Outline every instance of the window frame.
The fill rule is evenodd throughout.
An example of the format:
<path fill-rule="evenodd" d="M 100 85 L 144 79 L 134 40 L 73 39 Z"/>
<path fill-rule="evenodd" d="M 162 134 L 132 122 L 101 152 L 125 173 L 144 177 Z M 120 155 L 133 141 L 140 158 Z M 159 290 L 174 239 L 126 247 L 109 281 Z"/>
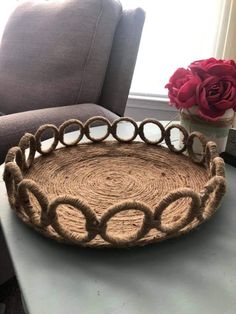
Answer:
<path fill-rule="evenodd" d="M 220 26 L 216 43 L 216 50 L 215 57 L 219 59 L 234 59 L 236 62 L 236 43 L 234 46 L 234 40 L 236 37 L 236 0 L 225 0 L 223 5 L 222 12 L 220 19 Z M 127 106 L 128 109 L 144 110 L 146 109 L 152 111 L 163 111 L 175 113 L 175 111 L 172 107 L 168 106 L 169 100 L 167 95 L 154 94 L 144 93 L 134 93 L 130 92 L 128 97 Z M 235 118 L 234 127 L 236 127 L 236 113 Z"/>

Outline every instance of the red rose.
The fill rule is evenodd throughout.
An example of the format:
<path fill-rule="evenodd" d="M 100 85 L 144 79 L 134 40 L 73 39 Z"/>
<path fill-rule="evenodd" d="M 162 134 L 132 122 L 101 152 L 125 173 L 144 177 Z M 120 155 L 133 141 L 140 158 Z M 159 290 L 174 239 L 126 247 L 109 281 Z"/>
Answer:
<path fill-rule="evenodd" d="M 225 113 L 226 110 L 232 108 L 236 109 L 236 80 L 229 76 L 215 77 L 217 76 L 209 76 L 197 87 L 196 92 L 197 102 L 196 102 L 199 107 L 199 115 L 205 119 L 213 121 L 216 120 Z"/>
<path fill-rule="evenodd" d="M 190 70 L 182 68 L 178 68 L 171 77 L 168 84 L 166 84 L 165 88 L 168 88 L 168 95 L 170 99 L 170 103 L 178 108 L 189 108 L 196 104 L 197 103 L 196 96 L 196 89 L 197 87 L 201 82 L 198 76 L 197 75 L 193 75 Z"/>
<path fill-rule="evenodd" d="M 234 61 L 232 60 L 218 60 L 214 58 L 210 58 L 205 60 L 200 60 L 192 62 L 189 66 L 189 69 L 193 72 L 191 73 L 196 74 L 202 79 L 204 79 L 210 76 L 216 76 L 220 77 L 225 76 L 231 76 L 236 79 L 236 65 Z"/>
<path fill-rule="evenodd" d="M 194 106 L 198 106 L 198 114 L 204 119 L 214 121 L 224 114 L 226 110 L 231 109 L 236 110 L 236 63 L 232 60 L 218 60 L 214 58 L 210 58 L 208 59 L 195 61 L 191 63 L 187 69 L 181 68 L 177 69 L 171 77 L 169 83 L 164 87 L 168 88 L 168 95 L 170 99 L 170 104 L 179 109 L 186 108 L 190 108 Z"/>

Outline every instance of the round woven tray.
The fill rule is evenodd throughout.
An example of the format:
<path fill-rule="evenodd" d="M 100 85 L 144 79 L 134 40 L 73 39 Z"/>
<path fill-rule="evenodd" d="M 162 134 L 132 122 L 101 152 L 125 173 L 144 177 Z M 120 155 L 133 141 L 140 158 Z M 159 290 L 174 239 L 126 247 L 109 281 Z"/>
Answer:
<path fill-rule="evenodd" d="M 4 178 L 11 207 L 20 219 L 40 233 L 57 241 L 91 247 L 128 247 L 157 242 L 189 232 L 211 217 L 218 206 L 225 192 L 224 161 L 218 156 L 215 143 L 206 141 L 202 134 L 194 132 L 189 135 L 181 125 L 171 125 L 165 129 L 161 123 L 153 119 L 144 120 L 139 126 L 130 118 L 120 118 L 112 124 L 102 117 L 95 117 L 87 121 L 84 125 L 78 120 L 68 120 L 58 128 L 53 125 L 45 125 L 39 128 L 35 135 L 27 133 L 21 139 L 18 146 L 11 148 L 6 156 Z M 118 125 L 123 121 L 132 124 L 134 131 L 133 137 L 124 140 L 118 136 Z M 102 138 L 92 138 L 91 125 L 95 122 L 106 123 L 107 131 Z M 66 143 L 64 137 L 65 130 L 71 126 L 77 127 L 80 131 L 77 139 L 71 143 Z M 42 147 L 41 136 L 49 130 L 54 132 L 54 140 L 51 146 L 46 150 Z M 144 128 L 152 123 L 160 136 L 154 141 L 149 140 Z M 182 135 L 182 145 L 178 148 L 171 142 L 172 130 L 177 128 Z M 197 138 L 203 146 L 203 154 L 199 156 L 193 152 L 193 144 Z M 79 143 L 86 136 L 87 142 Z M 166 142 L 167 148 L 162 146 L 162 142 Z M 26 158 L 26 148 L 30 149 Z M 41 156 L 35 156 L 36 150 Z"/>

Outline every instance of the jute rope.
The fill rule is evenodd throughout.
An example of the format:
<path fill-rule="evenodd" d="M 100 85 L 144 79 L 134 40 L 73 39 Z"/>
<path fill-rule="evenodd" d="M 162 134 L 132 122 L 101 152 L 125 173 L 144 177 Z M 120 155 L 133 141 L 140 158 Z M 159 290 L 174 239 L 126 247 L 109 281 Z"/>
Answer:
<path fill-rule="evenodd" d="M 45 125 L 40 127 L 35 135 L 27 133 L 21 139 L 18 146 L 11 148 L 6 156 L 4 176 L 10 205 L 24 222 L 46 236 L 62 242 L 94 247 L 110 246 L 117 247 L 126 247 L 156 242 L 187 233 L 212 216 L 219 205 L 225 191 L 226 183 L 225 179 L 224 162 L 218 155 L 215 143 L 206 141 L 203 135 L 197 132 L 190 134 L 180 125 L 170 125 L 165 129 L 161 123 L 154 119 L 145 119 L 139 126 L 130 118 L 120 118 L 112 124 L 102 116 L 89 119 L 84 125 L 80 120 L 73 119 L 66 121 L 58 128 L 53 125 Z M 120 138 L 117 133 L 118 123 L 129 123 L 134 129 L 133 135 L 127 139 Z M 101 138 L 95 138 L 90 131 L 93 123 L 104 123 L 107 127 Z M 67 143 L 64 138 L 65 130 L 72 126 L 78 128 L 78 136 L 72 143 Z M 53 144 L 46 150 L 41 140 L 43 132 L 54 131 Z M 156 140 L 149 140 L 145 133 L 145 127 L 149 124 L 154 124 L 159 135 Z M 171 131 L 176 128 L 182 133 L 182 144 L 179 148 L 173 145 Z M 192 148 L 196 138 L 203 144 L 203 155 L 201 160 Z M 116 140 L 104 141 L 111 134 Z M 79 144 L 85 136 L 90 142 Z M 65 146 L 56 150 L 59 141 Z M 168 149 L 160 144 L 165 140 Z M 35 157 L 36 150 L 43 156 Z M 24 154 L 29 150 L 28 159 Z"/>
<path fill-rule="evenodd" d="M 21 139 L 19 143 L 19 148 L 21 149 L 22 153 L 22 166 L 23 170 L 29 169 L 32 164 L 33 163 L 36 151 L 36 141 L 35 137 L 31 134 L 30 133 L 26 133 Z M 28 149 L 29 149 L 29 155 L 27 159 L 26 160 L 25 154 L 25 150 Z"/>
<path fill-rule="evenodd" d="M 59 139 L 62 144 L 66 146 L 73 146 L 79 143 L 82 138 L 84 134 L 83 129 L 84 131 L 83 125 L 79 120 L 73 119 L 72 119 L 65 121 L 59 128 Z M 64 135 L 66 128 L 73 125 L 79 127 L 79 135 L 74 141 L 70 143 L 66 143 L 64 139 Z"/>
<path fill-rule="evenodd" d="M 139 135 L 144 142 L 148 144 L 154 144 L 152 145 L 158 144 L 162 142 L 165 136 L 165 130 L 162 124 L 158 121 L 154 119 L 146 119 L 142 121 L 139 126 Z M 156 125 L 159 129 L 161 133 L 161 135 L 159 139 L 153 141 L 148 139 L 145 135 L 144 128 L 146 124 L 152 124 Z"/>

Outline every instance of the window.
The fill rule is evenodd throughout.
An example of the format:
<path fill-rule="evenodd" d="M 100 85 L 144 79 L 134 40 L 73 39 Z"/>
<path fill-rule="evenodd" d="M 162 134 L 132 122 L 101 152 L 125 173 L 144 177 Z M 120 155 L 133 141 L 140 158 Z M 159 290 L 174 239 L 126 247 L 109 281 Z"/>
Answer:
<path fill-rule="evenodd" d="M 121 0 L 122 4 L 124 8 L 130 8 L 140 6 L 146 11 L 146 20 L 144 26 L 136 67 L 131 88 L 131 95 L 166 97 L 167 92 L 164 86 L 168 81 L 171 74 L 179 67 L 185 67 L 194 60 L 206 58 L 213 56 L 220 58 L 229 58 L 236 59 L 236 48 L 234 45 L 236 34 L 236 0 L 133 0 Z M 1 38 L 3 29 L 9 15 L 17 3 L 26 0 L 8 0 L 0 2 L 0 40 Z"/>
<path fill-rule="evenodd" d="M 171 74 L 179 67 L 185 67 L 192 61 L 211 57 L 222 58 L 226 57 L 233 58 L 232 53 L 228 56 L 225 50 L 227 43 L 225 40 L 227 38 L 230 16 L 235 12 L 235 1 L 225 0 L 147 0 L 121 0 L 124 8 L 141 6 L 146 12 L 146 16 L 138 58 L 131 88 L 131 94 L 147 96 L 166 96 L 167 92 L 164 86 L 168 81 Z"/>
<path fill-rule="evenodd" d="M 3 31 L 8 18 L 10 14 L 13 10 L 14 8 L 17 4 L 18 0 L 9 0 L 5 1 L 1 1 L 0 6 L 0 39 L 1 41 Z"/>

